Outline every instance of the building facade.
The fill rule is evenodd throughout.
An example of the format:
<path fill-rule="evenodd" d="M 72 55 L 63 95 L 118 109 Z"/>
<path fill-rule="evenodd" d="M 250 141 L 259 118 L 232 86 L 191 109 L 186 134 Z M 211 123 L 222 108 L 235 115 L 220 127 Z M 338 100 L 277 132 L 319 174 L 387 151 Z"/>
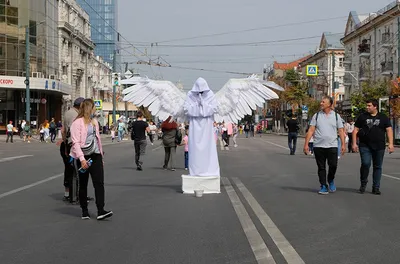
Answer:
<path fill-rule="evenodd" d="M 73 0 L 58 0 L 59 20 L 58 24 L 59 46 L 59 62 L 60 79 L 72 85 L 72 92 L 69 97 L 64 97 L 66 104 L 63 106 L 66 108 L 70 106 L 70 102 L 79 97 L 92 97 L 92 90 L 90 87 L 91 77 L 89 73 L 91 66 L 90 62 L 93 56 L 94 44 L 91 40 L 91 26 L 89 22 L 89 15 Z"/>
<path fill-rule="evenodd" d="M 117 32 L 118 28 L 118 0 L 76 0 L 90 16 L 90 22 L 94 28 L 91 33 L 91 37 L 96 45 L 95 54 L 101 57 L 112 66 L 114 50 L 118 50 L 118 41 L 119 36 Z M 121 72 L 121 60 L 118 51 L 116 58 L 116 68 L 113 72 Z"/>
<path fill-rule="evenodd" d="M 399 42 L 398 28 L 400 11 L 398 2 L 395 1 L 377 12 L 361 16 L 354 11 L 350 12 L 348 20 L 346 24 L 345 35 L 342 39 L 345 49 L 345 60 L 344 62 L 346 70 L 345 82 L 346 90 L 346 99 L 349 99 L 350 94 L 361 86 L 363 81 L 374 80 L 376 81 L 384 79 L 389 80 L 394 79 L 398 76 L 399 72 L 398 62 Z"/>
<path fill-rule="evenodd" d="M 344 48 L 340 41 L 340 36 L 332 34 L 329 32 L 324 32 L 321 39 L 317 52 L 309 58 L 301 63 L 301 67 L 303 72 L 303 76 L 306 76 L 307 65 L 318 65 L 318 76 L 314 77 L 307 77 L 310 85 L 309 94 L 319 100 L 324 95 L 328 95 L 334 97 L 338 101 L 343 101 L 345 96 L 344 79 L 345 74 L 344 69 Z"/>
<path fill-rule="evenodd" d="M 33 126 L 53 117 L 57 120 L 61 119 L 62 96 L 70 93 L 71 88 L 69 84 L 59 79 L 59 56 L 58 25 L 58 9 L 57 2 L 52 0 L 32 0 L 28 1 L 8 0 L 0 0 L 0 133 L 4 132 L 6 124 L 11 120 L 15 124 L 24 119 L 26 114 L 25 107 L 25 93 L 26 57 L 28 57 L 30 73 L 31 122 Z M 26 54 L 26 39 L 29 39 L 29 54 Z M 29 37 L 25 33 L 25 28 L 29 28 Z"/>

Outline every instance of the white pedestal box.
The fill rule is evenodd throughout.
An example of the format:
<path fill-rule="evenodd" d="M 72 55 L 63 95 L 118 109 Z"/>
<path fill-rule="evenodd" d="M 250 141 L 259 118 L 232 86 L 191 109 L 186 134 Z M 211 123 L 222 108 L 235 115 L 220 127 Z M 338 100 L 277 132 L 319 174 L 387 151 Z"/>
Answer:
<path fill-rule="evenodd" d="M 194 194 L 194 190 L 203 190 L 203 193 L 206 194 L 216 193 L 220 193 L 220 177 L 218 176 L 198 176 L 182 175 L 182 189 L 183 193 L 188 194 Z"/>

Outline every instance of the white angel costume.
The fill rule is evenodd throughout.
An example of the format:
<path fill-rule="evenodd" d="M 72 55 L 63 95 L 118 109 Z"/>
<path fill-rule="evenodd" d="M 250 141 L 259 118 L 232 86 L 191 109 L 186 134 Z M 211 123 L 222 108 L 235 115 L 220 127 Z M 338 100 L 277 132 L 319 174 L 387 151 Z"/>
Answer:
<path fill-rule="evenodd" d="M 213 132 L 214 114 L 217 112 L 218 108 L 214 93 L 209 89 L 207 82 L 202 78 L 198 78 L 192 89 L 188 94 L 184 106 L 184 113 L 189 119 L 189 175 L 194 176 L 220 176 L 220 171 L 216 146 L 214 131 Z"/>
<path fill-rule="evenodd" d="M 124 90 L 124 101 L 132 102 L 138 106 L 148 107 L 152 114 L 165 121 L 170 115 L 179 122 L 189 121 L 189 175 L 182 175 L 182 189 L 184 193 L 193 193 L 195 189 L 202 190 L 206 193 L 220 193 L 220 171 L 213 127 L 213 122 L 229 122 L 236 123 L 246 115 L 252 115 L 252 109 L 263 106 L 265 100 L 278 99 L 278 95 L 270 89 L 283 90 L 280 86 L 273 82 L 259 80 L 254 75 L 248 78 L 231 79 L 214 95 L 203 78 L 198 79 L 190 92 L 186 95 L 170 81 L 151 80 L 146 78 L 138 79 L 133 81 L 125 80 L 125 82 L 134 85 Z"/>

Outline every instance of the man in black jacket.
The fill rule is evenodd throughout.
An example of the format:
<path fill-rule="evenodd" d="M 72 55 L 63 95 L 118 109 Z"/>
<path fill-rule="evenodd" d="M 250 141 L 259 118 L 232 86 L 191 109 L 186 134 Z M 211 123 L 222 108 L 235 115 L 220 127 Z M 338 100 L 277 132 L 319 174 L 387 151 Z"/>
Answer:
<path fill-rule="evenodd" d="M 293 115 L 290 120 L 287 121 L 288 133 L 288 144 L 290 151 L 290 155 L 295 155 L 296 150 L 296 146 L 297 142 L 299 125 L 297 121 L 297 116 Z"/>

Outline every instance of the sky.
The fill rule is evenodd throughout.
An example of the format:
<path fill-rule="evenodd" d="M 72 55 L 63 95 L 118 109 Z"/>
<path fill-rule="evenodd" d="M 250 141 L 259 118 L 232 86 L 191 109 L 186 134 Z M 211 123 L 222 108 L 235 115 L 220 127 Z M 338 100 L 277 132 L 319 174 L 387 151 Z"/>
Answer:
<path fill-rule="evenodd" d="M 320 0 L 299 1 L 295 0 L 280 1 L 274 0 L 204 0 L 200 1 L 176 0 L 169 1 L 155 0 L 138 1 L 132 0 L 118 0 L 118 24 L 121 35 L 121 45 L 124 50 L 122 61 L 132 63 L 128 66 L 137 70 L 142 75 L 154 79 L 165 79 L 175 83 L 179 81 L 183 84 L 184 90 L 190 90 L 198 77 L 204 77 L 212 90 L 217 91 L 231 78 L 244 78 L 246 73 L 262 73 L 264 65 L 270 66 L 274 61 L 289 62 L 314 52 L 318 46 L 323 32 L 330 32 L 343 34 L 350 11 L 356 11 L 359 15 L 375 12 L 391 3 L 391 0 L 366 1 L 362 0 L 338 0 L 334 1 Z M 149 56 L 155 63 L 160 55 L 171 67 L 161 67 L 135 64 L 140 60 L 149 60 Z M 143 53 L 147 47 L 147 57 Z M 280 40 L 292 40 L 283 42 Z M 212 36 L 200 37 L 206 35 Z"/>

